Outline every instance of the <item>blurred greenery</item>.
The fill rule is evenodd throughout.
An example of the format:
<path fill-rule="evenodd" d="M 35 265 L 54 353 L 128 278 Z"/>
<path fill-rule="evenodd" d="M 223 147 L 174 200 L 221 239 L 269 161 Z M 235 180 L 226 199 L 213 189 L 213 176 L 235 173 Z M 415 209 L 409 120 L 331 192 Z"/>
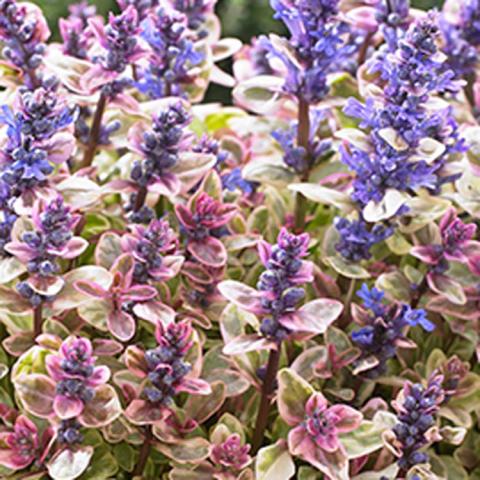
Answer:
<path fill-rule="evenodd" d="M 268 32 L 277 32 L 282 31 L 281 25 L 272 18 L 272 11 L 269 6 L 269 0 L 219 0 L 217 10 L 222 20 L 224 36 L 234 36 L 243 40 L 247 41 L 253 36 Z M 57 27 L 59 18 L 68 14 L 68 6 L 76 1 L 40 0 L 33 0 L 33 2 L 41 6 L 45 15 L 56 38 L 58 38 L 58 34 Z M 117 12 L 117 5 L 115 0 L 98 0 L 89 2 L 96 5 L 100 14 L 105 14 L 109 11 Z M 441 6 L 444 0 L 413 0 L 412 5 L 418 8 L 427 9 L 436 6 Z"/>

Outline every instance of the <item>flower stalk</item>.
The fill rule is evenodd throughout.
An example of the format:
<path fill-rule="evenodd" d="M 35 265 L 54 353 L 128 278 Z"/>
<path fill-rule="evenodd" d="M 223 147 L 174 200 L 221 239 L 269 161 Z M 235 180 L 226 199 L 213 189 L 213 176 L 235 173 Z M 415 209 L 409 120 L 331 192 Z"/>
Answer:
<path fill-rule="evenodd" d="M 304 100 L 300 98 L 298 110 L 298 122 L 297 143 L 299 148 L 304 148 L 308 157 L 310 129 L 310 105 Z M 301 193 L 297 193 L 295 198 L 294 219 L 294 223 L 295 231 L 299 232 L 304 231 L 307 206 L 307 200 Z M 302 175 L 302 181 L 307 181 L 309 176 L 309 168 Z"/>
<path fill-rule="evenodd" d="M 98 101 L 92 125 L 86 150 L 85 151 L 82 163 L 80 168 L 85 168 L 90 167 L 96 152 L 99 142 L 101 131 L 102 119 L 106 108 L 107 102 L 107 96 L 102 92 Z"/>
<path fill-rule="evenodd" d="M 279 365 L 281 346 L 281 341 L 277 348 L 270 351 L 265 378 L 262 385 L 260 406 L 258 411 L 252 445 L 254 455 L 258 451 L 262 444 L 268 422 L 268 418 L 271 406 L 272 395 L 275 389 L 275 383 Z"/>

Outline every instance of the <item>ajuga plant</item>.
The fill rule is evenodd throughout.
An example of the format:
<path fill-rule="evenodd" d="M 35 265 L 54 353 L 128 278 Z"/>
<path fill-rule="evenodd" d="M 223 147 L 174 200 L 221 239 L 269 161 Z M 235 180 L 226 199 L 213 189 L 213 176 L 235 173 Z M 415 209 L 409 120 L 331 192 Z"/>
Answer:
<path fill-rule="evenodd" d="M 106 480 L 155 479 L 182 480 L 444 480 L 480 478 L 480 234 L 480 1 L 448 0 L 442 10 L 417 10 L 406 0 L 271 0 L 271 12 L 284 36 L 264 32 L 245 46 L 234 38 L 223 38 L 215 0 L 119 0 L 115 12 L 104 18 L 86 1 L 70 6 L 68 17 L 59 21 L 60 42 L 53 42 L 42 12 L 31 3 L 0 0 L 0 396 L 0 479 Z M 231 90 L 232 104 L 210 103 L 204 98 L 213 81 Z"/>

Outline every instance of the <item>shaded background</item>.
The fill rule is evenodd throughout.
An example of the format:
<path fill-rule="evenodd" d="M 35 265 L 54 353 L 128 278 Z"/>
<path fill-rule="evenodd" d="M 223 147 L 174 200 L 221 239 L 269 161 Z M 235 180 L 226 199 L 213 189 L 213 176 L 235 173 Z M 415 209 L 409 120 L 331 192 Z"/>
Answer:
<path fill-rule="evenodd" d="M 273 11 L 269 5 L 269 0 L 218 0 L 216 11 L 221 19 L 223 27 L 223 36 L 236 37 L 247 43 L 254 36 L 271 32 L 284 33 L 283 24 L 273 19 Z M 68 6 L 80 0 L 73 0 L 60 2 L 56 0 L 30 0 L 40 6 L 49 23 L 54 39 L 59 40 L 58 27 L 58 19 L 68 15 Z M 205 102 L 220 102 L 224 104 L 231 104 L 231 90 L 211 84 L 207 92 Z M 90 0 L 89 4 L 95 4 L 99 13 L 105 15 L 110 11 L 118 13 L 118 8 L 115 0 Z M 411 0 L 412 5 L 418 8 L 427 9 L 442 5 L 444 0 Z M 231 66 L 228 59 L 219 65 L 222 69 L 229 70 Z"/>
<path fill-rule="evenodd" d="M 222 19 L 224 36 L 233 36 L 241 39 L 246 42 L 253 36 L 274 31 L 281 31 L 281 25 L 272 19 L 272 11 L 269 6 L 269 0 L 219 0 L 217 7 L 217 12 Z M 42 0 L 33 0 L 33 2 L 41 6 L 45 15 L 49 22 L 50 26 L 56 37 L 58 34 L 57 28 L 58 18 L 68 15 L 68 5 L 76 2 L 74 1 Z M 117 6 L 115 0 L 91 0 L 89 3 L 97 5 L 98 11 L 103 14 L 109 11 L 117 11 Z M 444 0 L 413 0 L 412 3 L 415 7 L 426 9 L 436 6 L 440 6 Z"/>

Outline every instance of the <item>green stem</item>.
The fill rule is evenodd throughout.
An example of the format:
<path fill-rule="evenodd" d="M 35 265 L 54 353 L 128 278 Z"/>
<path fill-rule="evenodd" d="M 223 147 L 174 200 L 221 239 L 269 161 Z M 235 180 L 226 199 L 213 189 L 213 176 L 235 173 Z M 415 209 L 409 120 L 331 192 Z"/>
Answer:
<path fill-rule="evenodd" d="M 90 166 L 92 162 L 95 155 L 100 137 L 102 120 L 105 110 L 107 103 L 107 96 L 102 93 L 98 101 L 91 129 L 87 146 L 81 166 L 81 168 L 85 168 Z"/>
<path fill-rule="evenodd" d="M 150 455 L 153 437 L 151 429 L 151 426 L 147 426 L 145 432 L 145 440 L 141 448 L 138 461 L 136 465 L 132 474 L 133 477 L 138 476 L 142 476 L 149 456 Z"/>
<path fill-rule="evenodd" d="M 268 422 L 268 418 L 270 410 L 272 397 L 275 387 L 275 382 L 279 364 L 281 348 L 281 344 L 279 344 L 276 350 L 270 350 L 266 373 L 264 381 L 262 385 L 260 406 L 258 411 L 254 433 L 252 444 L 254 454 L 258 451 L 262 444 Z"/>
<path fill-rule="evenodd" d="M 303 147 L 307 153 L 307 157 L 309 154 L 310 119 L 309 112 L 309 103 L 300 98 L 298 109 L 298 120 L 297 143 L 298 147 Z M 300 232 L 304 230 L 307 207 L 307 200 L 301 193 L 297 193 L 295 198 L 294 219 L 294 223 L 295 231 Z M 309 176 L 309 169 L 302 176 L 301 181 L 304 182 L 308 180 Z"/>

